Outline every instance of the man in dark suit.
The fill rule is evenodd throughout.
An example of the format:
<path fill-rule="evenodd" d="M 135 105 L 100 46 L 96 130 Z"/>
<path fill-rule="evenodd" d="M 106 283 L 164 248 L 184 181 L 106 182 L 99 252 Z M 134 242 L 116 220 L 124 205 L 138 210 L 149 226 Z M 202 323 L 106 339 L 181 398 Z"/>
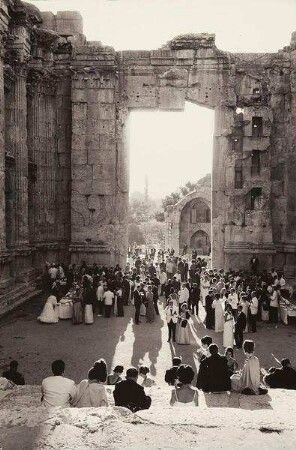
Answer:
<path fill-rule="evenodd" d="M 138 375 L 138 370 L 132 367 L 127 370 L 126 375 L 126 379 L 116 384 L 113 393 L 114 398 L 116 406 L 122 406 L 127 408 L 134 412 L 145 409 L 149 409 L 151 402 L 151 397 L 146 395 L 143 387 L 137 383 Z"/>
<path fill-rule="evenodd" d="M 197 382 L 196 386 L 201 389 L 205 392 L 217 392 L 230 391 L 231 386 L 230 377 L 228 370 L 226 357 L 219 354 L 218 350 L 218 346 L 215 344 L 211 344 L 209 347 L 210 356 L 205 358 L 201 360 L 198 374 L 197 378 Z"/>
<path fill-rule="evenodd" d="M 250 264 L 251 272 L 256 275 L 258 271 L 259 261 L 259 259 L 254 255 L 253 255 L 250 261 Z"/>
<path fill-rule="evenodd" d="M 243 312 L 242 310 L 242 306 L 238 304 L 237 313 L 237 318 L 235 324 L 234 336 L 237 349 L 238 348 L 242 348 L 243 338 L 243 332 L 246 326 L 247 321 L 246 316 Z"/>
<path fill-rule="evenodd" d="M 195 310 L 196 310 L 196 314 L 198 317 L 199 309 L 200 292 L 200 288 L 196 285 L 198 284 L 194 283 L 193 284 L 190 290 L 189 291 L 189 307 L 191 308 L 192 312 L 192 314 L 195 314 Z"/>
<path fill-rule="evenodd" d="M 140 314 L 140 310 L 142 299 L 143 294 L 139 291 L 141 291 L 141 286 L 139 283 L 135 291 L 134 292 L 134 297 L 135 315 L 135 323 L 137 324 L 141 323 L 139 319 Z"/>
<path fill-rule="evenodd" d="M 182 357 L 174 357 L 172 361 L 173 365 L 170 369 L 166 370 L 165 376 L 165 380 L 169 385 L 174 386 L 177 379 L 177 370 L 180 365 L 181 365 L 182 361 Z"/>

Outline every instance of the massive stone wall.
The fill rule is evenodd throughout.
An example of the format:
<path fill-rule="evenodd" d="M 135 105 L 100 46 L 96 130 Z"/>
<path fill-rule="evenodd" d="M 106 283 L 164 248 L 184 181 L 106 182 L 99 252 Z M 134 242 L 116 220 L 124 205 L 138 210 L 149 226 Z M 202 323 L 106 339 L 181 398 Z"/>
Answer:
<path fill-rule="evenodd" d="M 128 175 L 128 118 L 130 110 L 183 110 L 186 100 L 215 110 L 215 128 L 213 142 L 212 203 L 212 245 L 213 263 L 218 267 L 246 267 L 252 253 L 257 253 L 262 268 L 276 265 L 290 277 L 295 273 L 295 228 L 296 78 L 296 34 L 292 36 L 291 44 L 278 52 L 269 54 L 233 54 L 216 49 L 214 34 L 179 35 L 160 49 L 148 51 L 117 51 L 98 42 L 87 42 L 83 33 L 82 18 L 77 12 L 41 13 L 32 5 L 16 0 L 1 0 L 0 13 L 1 50 L 0 55 L 0 193 L 0 232 L 1 288 L 17 279 L 28 280 L 45 260 L 85 261 L 111 264 L 124 262 L 127 247 Z"/>

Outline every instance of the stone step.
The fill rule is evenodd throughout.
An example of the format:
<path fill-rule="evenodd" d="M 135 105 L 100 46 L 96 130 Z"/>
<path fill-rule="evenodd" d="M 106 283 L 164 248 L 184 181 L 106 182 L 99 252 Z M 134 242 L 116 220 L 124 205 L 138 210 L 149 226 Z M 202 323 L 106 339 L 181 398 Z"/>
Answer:
<path fill-rule="evenodd" d="M 0 316 L 1 316 L 11 311 L 23 303 L 35 297 L 43 292 L 41 289 L 37 289 L 35 286 L 29 285 L 25 283 L 21 283 L 14 285 L 14 289 L 10 288 L 8 292 L 0 296 Z"/>

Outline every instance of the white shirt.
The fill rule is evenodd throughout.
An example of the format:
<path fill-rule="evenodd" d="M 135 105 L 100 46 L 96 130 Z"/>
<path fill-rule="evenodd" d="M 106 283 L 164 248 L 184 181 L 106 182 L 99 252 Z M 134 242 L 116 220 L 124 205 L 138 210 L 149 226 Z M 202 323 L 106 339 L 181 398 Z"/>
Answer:
<path fill-rule="evenodd" d="M 54 267 L 53 267 L 49 269 L 49 272 L 50 278 L 55 280 L 57 276 L 58 270 L 58 268 Z"/>
<path fill-rule="evenodd" d="M 103 301 L 104 291 L 104 289 L 102 285 L 101 285 L 99 286 L 98 287 L 96 292 L 97 300 L 99 301 Z"/>
<path fill-rule="evenodd" d="M 270 301 L 270 306 L 273 307 L 278 307 L 278 295 L 277 291 L 275 291 L 271 294 Z"/>
<path fill-rule="evenodd" d="M 229 293 L 228 302 L 231 305 L 232 309 L 236 310 L 237 309 L 238 301 L 238 297 L 236 293 L 235 292 L 230 294 Z"/>
<path fill-rule="evenodd" d="M 250 311 L 252 315 L 256 315 L 258 312 L 258 301 L 257 297 L 253 297 L 251 300 L 250 307 Z"/>
<path fill-rule="evenodd" d="M 189 296 L 189 290 L 185 287 L 186 288 L 182 288 L 179 292 L 178 294 L 179 296 L 179 304 L 181 304 L 185 302 L 188 302 Z"/>
<path fill-rule="evenodd" d="M 75 395 L 76 389 L 74 381 L 69 379 L 62 376 L 49 376 L 42 381 L 41 390 L 43 395 L 43 399 L 42 401 L 43 405 L 48 407 L 55 406 L 69 407 L 71 398 Z"/>
<path fill-rule="evenodd" d="M 281 287 L 285 286 L 286 283 L 284 278 L 282 276 L 279 281 Z"/>
<path fill-rule="evenodd" d="M 160 272 L 159 276 L 160 284 L 165 284 L 167 280 L 167 276 L 165 272 Z"/>
<path fill-rule="evenodd" d="M 106 305 L 110 305 L 109 306 L 113 304 L 114 294 L 114 293 L 108 290 L 108 291 L 105 292 L 103 297 L 104 301 L 105 306 Z"/>

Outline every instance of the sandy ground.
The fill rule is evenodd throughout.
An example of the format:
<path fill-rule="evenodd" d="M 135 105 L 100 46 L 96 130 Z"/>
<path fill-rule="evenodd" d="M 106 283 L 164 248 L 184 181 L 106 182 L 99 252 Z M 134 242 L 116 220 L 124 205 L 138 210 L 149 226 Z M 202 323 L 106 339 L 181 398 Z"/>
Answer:
<path fill-rule="evenodd" d="M 192 324 L 196 339 L 196 346 L 183 346 L 167 343 L 167 327 L 164 320 L 163 305 L 159 305 L 161 314 L 153 324 L 147 324 L 144 317 L 140 326 L 133 325 L 132 317 L 135 309 L 131 306 L 125 308 L 125 317 L 107 319 L 96 317 L 93 325 L 72 325 L 70 321 L 62 321 L 53 325 L 41 325 L 36 321 L 45 301 L 44 296 L 21 307 L 0 321 L 1 371 L 10 359 L 17 359 L 28 384 L 36 386 L 19 387 L 0 401 L 0 450 L 111 450 L 156 449 L 167 450 L 192 448 L 206 450 L 226 449 L 255 450 L 294 450 L 296 446 L 295 420 L 296 391 L 270 390 L 267 395 L 251 397 L 234 394 L 199 394 L 199 408 L 169 408 L 170 389 L 164 382 L 164 371 L 170 366 L 172 355 L 183 355 L 183 361 L 197 367 L 196 351 L 201 337 L 210 333 L 222 351 L 222 335 L 207 331 L 202 323 L 204 312 L 200 312 L 201 319 L 194 318 Z M 134 415 L 125 409 L 112 406 L 112 388 L 107 388 L 111 406 L 107 408 L 62 409 L 58 408 L 47 409 L 40 406 L 40 384 L 43 378 L 50 374 L 50 364 L 56 357 L 66 360 L 66 376 L 73 378 L 77 382 L 86 377 L 88 369 L 98 357 L 104 357 L 111 369 L 115 364 L 132 365 L 147 364 L 158 385 L 145 391 L 152 396 L 152 408 Z M 258 333 L 244 336 L 255 338 L 257 354 L 263 367 L 274 365 L 271 352 L 279 357 L 288 356 L 295 362 L 296 325 L 279 324 L 277 328 L 263 323 L 258 325 Z M 241 367 L 244 359 L 242 351 L 238 350 L 235 355 Z"/>
<path fill-rule="evenodd" d="M 40 384 L 43 378 L 49 375 L 51 362 L 55 359 L 63 359 L 66 363 L 66 376 L 73 379 L 77 382 L 86 377 L 88 369 L 92 366 L 94 361 L 101 357 L 106 359 L 109 369 L 113 368 L 116 364 L 122 364 L 126 368 L 131 365 L 147 364 L 150 368 L 151 375 L 155 377 L 157 384 L 162 384 L 165 370 L 171 365 L 171 358 L 175 355 L 182 355 L 184 362 L 199 368 L 195 351 L 199 348 L 200 338 L 206 334 L 210 334 L 223 352 L 222 333 L 206 330 L 203 324 L 204 312 L 201 306 L 200 311 L 201 318 L 194 317 L 192 325 L 196 338 L 196 345 L 186 346 L 175 344 L 167 343 L 167 327 L 164 315 L 163 302 L 160 301 L 160 315 L 153 324 L 147 324 L 143 316 L 141 325 L 133 325 L 134 306 L 125 307 L 125 318 L 113 317 L 107 319 L 96 316 L 94 325 L 74 325 L 68 320 L 61 320 L 56 324 L 39 324 L 36 319 L 41 311 L 46 297 L 42 296 L 32 301 L 27 303 L 0 320 L 0 369 L 2 373 L 10 359 L 15 359 L 19 361 L 19 370 L 24 374 L 27 385 Z M 277 327 L 259 322 L 257 334 L 248 333 L 244 337 L 254 339 L 256 343 L 256 353 L 260 360 L 261 366 L 267 368 L 275 364 L 271 355 L 273 352 L 278 358 L 289 357 L 295 364 L 296 330 L 295 325 L 286 325 L 281 323 Z M 244 359 L 243 350 L 236 350 L 235 356 L 241 368 Z"/>

